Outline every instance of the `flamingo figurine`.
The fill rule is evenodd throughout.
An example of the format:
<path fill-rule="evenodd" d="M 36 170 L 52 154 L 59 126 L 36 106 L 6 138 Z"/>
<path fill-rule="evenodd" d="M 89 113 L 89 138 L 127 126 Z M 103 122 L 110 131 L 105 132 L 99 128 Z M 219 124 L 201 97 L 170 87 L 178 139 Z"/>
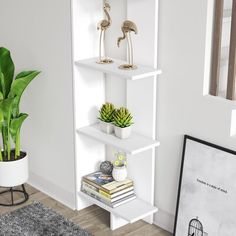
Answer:
<path fill-rule="evenodd" d="M 104 12 L 107 18 L 99 22 L 97 26 L 97 30 L 100 30 L 99 45 L 99 61 L 98 59 L 97 63 L 102 64 L 108 64 L 113 62 L 112 60 L 106 57 L 105 46 L 105 33 L 107 29 L 111 26 L 111 18 L 108 11 L 110 11 L 111 7 L 110 6 L 106 1 L 103 7 Z M 103 56 L 102 53 L 102 48 L 103 50 Z"/>
<path fill-rule="evenodd" d="M 137 69 L 137 67 L 133 62 L 133 49 L 131 37 L 130 33 L 133 32 L 136 34 L 138 33 L 137 27 L 135 23 L 131 21 L 127 20 L 123 22 L 121 29 L 123 33 L 123 36 L 118 38 L 117 42 L 117 46 L 119 47 L 122 40 L 127 39 L 128 47 L 128 64 L 120 65 L 119 68 L 121 69 L 128 70 L 133 69 Z"/>

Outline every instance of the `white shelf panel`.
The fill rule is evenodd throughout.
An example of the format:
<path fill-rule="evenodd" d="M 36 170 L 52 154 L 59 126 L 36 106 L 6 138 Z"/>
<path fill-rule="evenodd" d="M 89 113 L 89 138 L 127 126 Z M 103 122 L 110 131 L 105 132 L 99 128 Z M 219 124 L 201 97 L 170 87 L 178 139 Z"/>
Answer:
<path fill-rule="evenodd" d="M 138 198 L 135 199 L 122 205 L 115 208 L 112 208 L 101 202 L 95 199 L 80 191 L 79 195 L 87 200 L 92 203 L 95 204 L 109 212 L 114 214 L 126 220 L 130 223 L 133 223 L 150 215 L 158 211 L 158 209 L 150 204 Z"/>
<path fill-rule="evenodd" d="M 160 141 L 153 140 L 142 135 L 132 132 L 130 138 L 126 139 L 122 139 L 118 138 L 113 134 L 107 134 L 101 131 L 100 130 L 99 124 L 95 124 L 95 125 L 84 127 L 79 129 L 78 132 L 96 140 L 124 151 L 128 154 L 132 154 L 130 155 L 136 154 L 154 147 L 156 147 L 160 145 Z"/>
<path fill-rule="evenodd" d="M 99 64 L 95 62 L 99 59 L 95 58 L 89 58 L 91 59 L 80 60 L 74 63 L 76 64 L 76 65 L 84 67 L 103 72 L 109 74 L 118 76 L 124 78 L 134 80 L 136 80 L 161 74 L 161 70 L 158 70 L 151 67 L 139 65 L 136 65 L 139 67 L 135 70 L 122 70 L 118 68 L 120 65 L 125 63 L 126 62 L 116 59 L 111 59 L 114 60 L 114 63 L 108 64 Z"/>

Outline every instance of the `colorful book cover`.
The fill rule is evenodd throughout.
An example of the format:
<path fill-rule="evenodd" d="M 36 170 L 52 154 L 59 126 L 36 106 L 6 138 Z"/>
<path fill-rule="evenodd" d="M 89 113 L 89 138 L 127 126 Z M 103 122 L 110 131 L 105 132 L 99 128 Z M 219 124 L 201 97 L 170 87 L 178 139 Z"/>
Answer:
<path fill-rule="evenodd" d="M 106 184 L 110 183 L 114 181 L 113 177 L 110 175 L 103 174 L 102 172 L 98 171 L 99 172 L 95 172 L 85 176 L 82 178 L 86 181 L 88 181 L 98 186 L 99 187 L 101 187 L 105 185 Z"/>

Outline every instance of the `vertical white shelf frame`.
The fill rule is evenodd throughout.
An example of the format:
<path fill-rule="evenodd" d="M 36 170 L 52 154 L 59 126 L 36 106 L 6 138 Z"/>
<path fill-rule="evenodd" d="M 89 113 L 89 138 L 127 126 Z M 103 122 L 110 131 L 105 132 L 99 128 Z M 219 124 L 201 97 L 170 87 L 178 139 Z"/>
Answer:
<path fill-rule="evenodd" d="M 105 82 L 103 73 L 93 70 L 88 70 L 81 68 L 79 68 L 73 63 L 74 111 L 74 120 L 75 150 L 76 155 L 75 158 L 76 188 L 77 193 L 80 189 L 82 175 L 83 176 L 96 170 L 98 162 L 105 160 L 105 153 L 104 144 L 96 142 L 90 139 L 86 139 L 77 134 L 76 130 L 94 123 L 97 121 L 97 109 L 101 104 L 105 102 Z M 97 57 L 98 40 L 96 27 L 98 22 L 102 19 L 103 15 L 101 10 L 103 6 L 102 1 L 86 0 L 72 0 L 71 10 L 72 14 L 73 58 L 73 62 L 86 58 L 91 57 Z M 77 209 L 80 210 L 90 205 L 92 203 L 76 195 Z"/>
<path fill-rule="evenodd" d="M 143 1 L 129 0 L 127 2 L 127 18 L 133 20 L 137 25 L 139 29 L 139 34 L 135 38 L 133 44 L 135 55 L 134 53 L 135 62 L 139 64 L 143 64 L 157 69 L 158 51 L 158 8 L 159 0 L 147 0 Z M 157 87 L 157 76 L 155 75 L 146 80 L 142 80 L 131 82 L 133 81 L 127 81 L 127 105 L 136 119 L 134 129 L 136 132 L 153 139 L 157 139 L 156 129 Z M 154 191 L 155 169 L 155 160 L 156 152 L 154 147 L 145 152 L 139 153 L 137 159 L 140 161 L 136 163 L 132 158 L 130 165 L 136 165 L 136 167 L 129 170 L 134 181 L 143 183 L 143 188 L 137 189 L 137 193 L 140 198 L 154 205 Z M 153 214 L 145 218 L 145 221 L 151 224 L 153 223 Z M 140 175 L 138 170 L 142 169 L 146 170 L 144 175 Z M 139 95 L 143 94 L 143 96 Z"/>
<path fill-rule="evenodd" d="M 127 19 L 134 21 L 137 25 L 139 30 L 139 34 L 133 37 L 134 55 L 135 62 L 139 65 L 145 65 L 140 76 L 137 71 L 133 73 L 127 72 L 127 78 L 126 74 L 116 69 L 112 70 L 112 66 L 104 69 L 95 64 L 92 64 L 91 59 L 87 61 L 83 59 L 97 57 L 98 41 L 98 36 L 96 28 L 97 22 L 103 18 L 102 10 L 103 1 L 85 0 L 72 0 L 73 45 L 73 56 L 74 86 L 75 134 L 76 164 L 75 168 L 76 176 L 76 191 L 77 209 L 80 210 L 92 204 L 96 204 L 110 212 L 110 228 L 114 230 L 126 224 L 135 222 L 137 220 L 142 219 L 151 224 L 153 223 L 153 214 L 158 210 L 154 206 L 154 186 L 155 164 L 155 148 L 160 144 L 156 141 L 156 91 L 157 87 L 156 76 L 162 72 L 157 69 L 157 47 L 158 25 L 158 0 L 127 0 Z M 93 199 L 80 192 L 81 177 L 93 171 L 97 170 L 99 162 L 106 159 L 106 145 L 121 146 L 128 154 L 128 168 L 129 178 L 133 179 L 135 184 L 135 190 L 138 198 L 133 202 L 114 209 L 107 207 Z M 105 102 L 106 74 L 114 74 L 122 79 L 126 78 L 126 105 L 135 118 L 135 124 L 133 127 L 133 132 L 139 135 L 134 137 L 142 141 L 142 145 L 145 143 L 144 147 L 130 147 L 119 141 L 107 139 L 107 137 L 99 134 L 93 125 L 97 122 L 98 108 Z M 128 208 L 138 206 L 137 210 Z M 113 83 L 110 79 L 109 83 Z"/>

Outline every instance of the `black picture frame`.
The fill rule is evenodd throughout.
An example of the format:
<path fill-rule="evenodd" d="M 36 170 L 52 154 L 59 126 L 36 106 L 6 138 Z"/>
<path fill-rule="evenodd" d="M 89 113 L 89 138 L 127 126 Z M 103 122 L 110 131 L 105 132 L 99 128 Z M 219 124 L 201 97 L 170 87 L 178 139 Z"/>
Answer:
<path fill-rule="evenodd" d="M 186 148 L 188 140 L 195 142 L 199 144 L 204 145 L 210 148 L 215 149 L 221 152 L 231 155 L 236 156 L 236 151 L 228 149 L 218 145 L 199 139 L 188 135 L 184 135 L 184 139 L 182 155 L 181 167 L 180 172 L 179 183 L 177 199 L 176 211 L 175 218 L 174 227 L 174 231 L 173 235 L 176 236 L 190 236 L 194 235 L 201 236 L 205 236 L 209 234 L 203 231 L 203 226 L 201 222 L 197 217 L 195 218 L 191 218 L 189 222 L 188 229 L 186 230 L 186 234 L 182 232 L 178 232 L 178 235 L 176 234 L 178 229 L 177 228 L 179 218 L 180 210 L 180 205 L 183 180 L 183 176 L 185 169 L 185 164 L 184 166 L 187 157 L 186 156 Z M 202 234 L 192 233 L 194 228 L 202 231 Z M 235 166 L 235 173 L 236 171 L 236 164 Z M 206 186 L 208 186 L 208 183 L 206 183 Z M 236 163 L 236 158 L 235 159 L 235 165 Z M 236 230 L 236 226 L 235 225 L 235 230 Z M 234 230 L 234 235 L 236 232 L 236 231 L 235 232 Z M 231 204 L 235 204 L 234 202 Z M 236 211 L 235 214 L 236 216 Z M 210 233 L 209 236 L 211 235 Z"/>

